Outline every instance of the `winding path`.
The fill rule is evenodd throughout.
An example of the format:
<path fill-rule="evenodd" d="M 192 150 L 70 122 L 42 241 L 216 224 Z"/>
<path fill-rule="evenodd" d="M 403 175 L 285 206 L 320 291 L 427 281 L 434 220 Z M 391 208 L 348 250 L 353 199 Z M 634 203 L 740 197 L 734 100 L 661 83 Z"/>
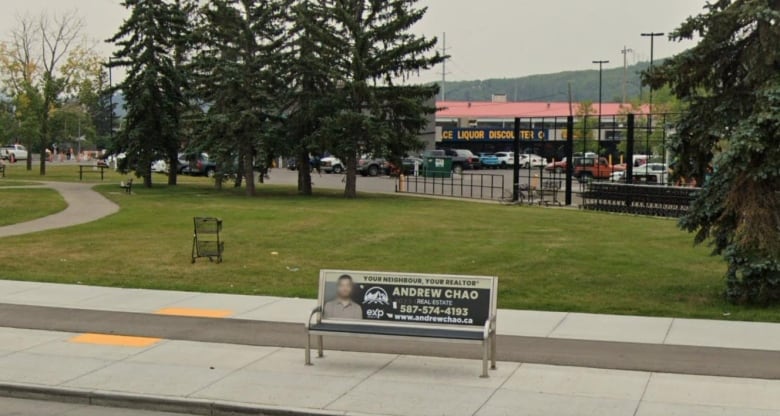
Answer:
<path fill-rule="evenodd" d="M 0 227 L 0 238 L 20 235 L 61 228 L 92 222 L 118 212 L 119 206 L 91 188 L 95 184 L 70 183 L 66 182 L 41 182 L 39 186 L 19 186 L 3 187 L 9 189 L 48 187 L 55 190 L 61 194 L 67 205 L 64 210 L 54 214 L 26 222 Z"/>

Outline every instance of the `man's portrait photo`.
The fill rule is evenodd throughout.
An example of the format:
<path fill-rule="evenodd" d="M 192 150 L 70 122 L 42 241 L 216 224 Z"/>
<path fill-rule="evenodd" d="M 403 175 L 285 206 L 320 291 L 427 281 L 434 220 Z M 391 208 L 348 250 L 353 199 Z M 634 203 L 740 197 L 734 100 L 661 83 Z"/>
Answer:
<path fill-rule="evenodd" d="M 346 319 L 359 320 L 363 318 L 361 306 L 353 301 L 354 283 L 350 275 L 344 274 L 339 277 L 337 281 L 337 289 L 335 298 L 325 303 L 323 314 L 324 319 Z"/>

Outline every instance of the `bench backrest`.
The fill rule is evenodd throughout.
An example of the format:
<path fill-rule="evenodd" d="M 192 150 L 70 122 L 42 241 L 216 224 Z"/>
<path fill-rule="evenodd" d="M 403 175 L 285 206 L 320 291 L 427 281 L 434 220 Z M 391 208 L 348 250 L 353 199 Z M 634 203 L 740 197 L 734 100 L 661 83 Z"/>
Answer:
<path fill-rule="evenodd" d="M 497 302 L 497 277 L 421 274 L 334 270 L 321 270 L 320 275 L 318 304 L 322 309 L 322 321 L 348 321 L 352 323 L 364 323 L 394 325 L 431 325 L 477 329 L 482 327 L 496 314 Z"/>

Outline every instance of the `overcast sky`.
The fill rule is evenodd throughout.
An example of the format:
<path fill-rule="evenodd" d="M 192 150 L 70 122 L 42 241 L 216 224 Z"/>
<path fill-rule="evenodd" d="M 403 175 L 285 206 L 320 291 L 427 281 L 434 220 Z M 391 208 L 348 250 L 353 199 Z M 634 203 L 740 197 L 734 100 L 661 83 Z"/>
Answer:
<path fill-rule="evenodd" d="M 634 54 L 629 54 L 629 63 L 639 60 L 649 60 L 650 50 L 649 39 L 639 37 L 641 32 L 669 32 L 687 17 L 701 12 L 705 0 L 420 0 L 420 4 L 429 7 L 428 14 L 415 30 L 426 35 L 440 37 L 446 31 L 447 51 L 452 57 L 447 68 L 447 80 L 465 80 L 510 77 L 593 68 L 592 60 L 610 60 L 608 67 L 622 66 L 622 49 L 624 45 L 634 50 Z M 17 14 L 37 14 L 44 10 L 53 13 L 76 9 L 84 16 L 87 35 L 94 40 L 100 52 L 108 55 L 113 48 L 101 42 L 113 34 L 127 14 L 119 0 L 0 0 L 0 36 L 6 39 Z M 666 57 L 690 47 L 691 43 L 671 43 L 659 37 L 655 47 L 655 57 Z M 424 81 L 440 79 L 441 67 L 421 76 Z"/>

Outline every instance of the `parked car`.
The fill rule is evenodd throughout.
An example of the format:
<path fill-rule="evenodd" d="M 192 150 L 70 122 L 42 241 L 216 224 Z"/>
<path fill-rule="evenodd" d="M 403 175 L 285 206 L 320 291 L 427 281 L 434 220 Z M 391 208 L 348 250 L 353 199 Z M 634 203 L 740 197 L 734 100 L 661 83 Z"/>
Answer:
<path fill-rule="evenodd" d="M 320 162 L 320 166 L 323 171 L 327 173 L 342 174 L 345 170 L 345 165 L 337 158 L 333 156 L 329 156 L 321 159 Z"/>
<path fill-rule="evenodd" d="M 483 168 L 489 168 L 496 169 L 500 167 L 500 161 L 498 157 L 494 154 L 490 153 L 480 153 L 479 156 L 480 162 Z"/>
<path fill-rule="evenodd" d="M 168 165 L 166 161 L 161 159 L 152 163 L 151 167 L 151 171 L 154 173 L 168 173 Z"/>
<path fill-rule="evenodd" d="M 608 159 L 603 157 L 593 158 L 595 157 L 583 157 L 579 163 L 575 163 L 574 170 L 574 176 L 583 182 L 585 182 L 591 179 L 610 179 L 615 172 L 626 170 L 625 165 L 610 165 Z"/>
<path fill-rule="evenodd" d="M 519 160 L 520 166 L 524 168 L 531 168 L 542 167 L 546 165 L 546 160 L 540 156 L 533 154 L 519 154 Z"/>
<path fill-rule="evenodd" d="M 514 152 L 496 152 L 495 155 L 499 162 L 499 167 L 503 169 L 514 165 Z"/>
<path fill-rule="evenodd" d="M 544 167 L 545 171 L 552 172 L 559 174 L 565 173 L 567 168 L 568 163 L 567 158 L 563 158 L 562 160 L 549 163 Z M 582 163 L 583 157 L 581 156 L 575 156 L 573 159 L 575 168 Z"/>
<path fill-rule="evenodd" d="M 180 173 L 192 175 L 203 175 L 208 177 L 212 177 L 216 174 L 217 170 L 216 162 L 210 159 L 208 153 L 202 153 L 198 154 L 189 154 L 191 155 L 180 154 L 179 162 L 181 166 Z"/>
<path fill-rule="evenodd" d="M 452 157 L 453 173 L 459 174 L 463 172 L 463 170 L 475 170 L 481 168 L 481 164 L 480 159 L 469 150 L 463 149 L 444 149 L 446 155 Z"/>
<path fill-rule="evenodd" d="M 634 167 L 633 170 L 633 183 L 639 183 L 656 184 L 663 185 L 668 184 L 670 175 L 668 166 L 663 163 L 646 163 L 646 164 Z M 610 181 L 617 182 L 625 182 L 625 170 L 613 173 L 610 177 Z"/>
<path fill-rule="evenodd" d="M 358 162 L 357 170 L 360 175 L 364 176 L 368 176 L 375 177 L 386 172 L 388 169 L 388 164 L 386 160 L 381 158 L 373 158 L 369 155 L 364 155 Z"/>
<path fill-rule="evenodd" d="M 0 148 L 0 159 L 4 159 L 8 160 L 13 163 L 18 160 L 27 160 L 28 156 L 28 151 L 23 145 L 19 144 L 10 144 Z"/>

